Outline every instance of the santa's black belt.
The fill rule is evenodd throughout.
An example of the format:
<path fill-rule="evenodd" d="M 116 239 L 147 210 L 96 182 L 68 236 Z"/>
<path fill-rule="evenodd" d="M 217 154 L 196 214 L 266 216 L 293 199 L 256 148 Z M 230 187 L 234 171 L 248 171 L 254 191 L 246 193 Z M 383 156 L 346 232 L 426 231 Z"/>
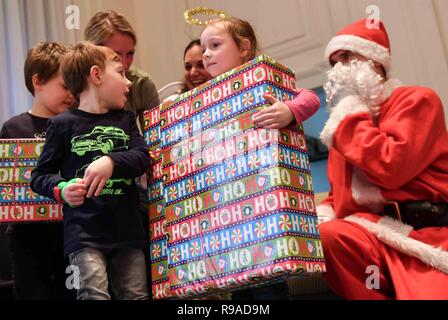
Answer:
<path fill-rule="evenodd" d="M 412 226 L 416 229 L 427 227 L 433 227 L 448 226 L 448 203 L 443 202 L 435 203 L 428 201 L 413 201 L 405 202 L 387 201 L 383 206 L 383 215 L 389 216 L 402 222 Z"/>

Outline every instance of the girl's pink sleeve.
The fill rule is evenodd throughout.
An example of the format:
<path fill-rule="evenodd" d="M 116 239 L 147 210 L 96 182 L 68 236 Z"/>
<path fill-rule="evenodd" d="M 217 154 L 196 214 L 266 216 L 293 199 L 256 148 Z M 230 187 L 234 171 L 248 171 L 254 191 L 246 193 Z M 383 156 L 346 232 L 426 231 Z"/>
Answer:
<path fill-rule="evenodd" d="M 295 119 L 297 123 L 303 122 L 312 116 L 318 110 L 320 105 L 320 101 L 317 95 L 314 91 L 307 89 L 297 89 L 297 96 L 293 100 L 283 101 L 290 109 L 293 114 Z"/>

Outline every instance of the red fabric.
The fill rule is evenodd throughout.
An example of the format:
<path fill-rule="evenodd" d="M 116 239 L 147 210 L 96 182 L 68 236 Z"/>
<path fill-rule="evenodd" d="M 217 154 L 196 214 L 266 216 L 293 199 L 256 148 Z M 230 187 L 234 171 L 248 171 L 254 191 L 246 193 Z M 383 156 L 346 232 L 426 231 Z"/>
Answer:
<path fill-rule="evenodd" d="M 383 104 L 381 114 L 376 127 L 369 115 L 365 113 L 354 114 L 347 117 L 342 121 L 333 136 L 333 147 L 329 150 L 328 170 L 332 196 L 331 203 L 339 219 L 357 212 L 370 212 L 368 208 L 359 206 L 353 199 L 351 186 L 353 167 L 359 168 L 368 178 L 370 182 L 380 187 L 383 198 L 387 200 L 407 201 L 414 200 L 430 200 L 436 202 L 444 201 L 448 203 L 448 135 L 444 118 L 444 111 L 439 97 L 430 89 L 415 87 L 403 87 L 395 90 L 389 99 Z"/>
<path fill-rule="evenodd" d="M 419 260 L 407 256 L 394 250 L 381 242 L 364 228 L 355 223 L 344 220 L 334 220 L 323 224 L 319 226 L 326 263 L 326 272 L 324 276 L 329 285 L 335 293 L 347 299 L 448 299 L 448 275 L 437 270 L 429 267 Z M 368 266 L 377 266 L 379 270 L 379 288 L 367 289 L 366 282 L 373 272 L 366 272 Z M 426 228 L 427 232 L 435 233 L 437 228 Z"/>
<path fill-rule="evenodd" d="M 350 35 L 357 36 L 366 40 L 374 42 L 386 48 L 390 51 L 390 44 L 387 32 L 384 25 L 382 21 L 379 22 L 379 29 L 373 28 L 367 28 L 366 25 L 367 19 L 362 19 L 346 27 L 336 34 L 337 36 L 344 35 Z"/>
<path fill-rule="evenodd" d="M 435 202 L 448 202 L 448 135 L 444 118 L 443 106 L 438 96 L 430 89 L 418 87 L 402 87 L 395 90 L 387 101 L 382 106 L 381 113 L 376 126 L 368 113 L 359 113 L 347 116 L 339 125 L 333 136 L 333 146 L 329 151 L 328 170 L 331 189 L 330 195 L 323 203 L 332 206 L 335 211 L 336 217 L 340 219 L 353 214 L 360 215 L 371 220 L 378 219 L 378 215 L 369 214 L 370 209 L 357 203 L 353 196 L 352 176 L 354 166 L 364 174 L 370 183 L 377 186 L 384 200 L 408 201 L 419 200 L 429 200 Z M 402 299 L 421 298 L 448 298 L 448 279 L 447 275 L 425 264 L 418 259 L 409 257 L 388 246 L 376 241 L 374 236 L 352 222 L 336 220 L 323 224 L 320 228 L 328 271 L 328 278 L 333 289 L 348 298 L 357 298 L 393 297 Z M 365 275 L 366 263 L 379 263 L 385 271 L 382 287 L 387 291 L 381 293 L 364 293 L 361 284 L 352 283 L 360 280 L 361 274 Z M 425 228 L 410 232 L 409 237 L 448 251 L 448 227 L 441 228 Z M 354 275 L 344 275 L 340 280 L 336 279 L 345 267 L 347 272 L 354 271 Z M 389 292 L 389 288 L 395 291 L 395 296 Z M 433 294 L 428 290 L 434 286 Z"/>

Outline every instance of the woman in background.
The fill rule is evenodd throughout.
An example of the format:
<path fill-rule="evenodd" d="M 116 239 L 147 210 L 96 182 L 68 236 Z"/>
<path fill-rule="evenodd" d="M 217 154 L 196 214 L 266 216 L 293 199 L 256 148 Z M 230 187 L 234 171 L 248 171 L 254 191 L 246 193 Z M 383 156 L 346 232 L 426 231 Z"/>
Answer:
<path fill-rule="evenodd" d="M 99 11 L 88 22 L 84 32 L 84 36 L 86 40 L 94 43 L 94 44 L 108 47 L 115 51 L 121 58 L 126 72 L 126 76 L 132 83 L 125 109 L 135 112 L 138 122 L 139 129 L 142 131 L 143 127 L 143 112 L 153 107 L 158 106 L 160 102 L 156 87 L 147 73 L 135 68 L 131 68 L 135 53 L 135 49 L 137 42 L 137 38 L 134 30 L 130 24 L 124 16 L 114 11 Z"/>
<path fill-rule="evenodd" d="M 184 54 L 184 87 L 181 92 L 182 93 L 186 92 L 206 82 L 212 78 L 205 68 L 203 64 L 203 51 L 201 47 L 200 39 L 194 39 L 189 43 L 185 49 Z"/>
<path fill-rule="evenodd" d="M 182 87 L 179 91 L 174 94 L 169 96 L 164 100 L 174 100 L 181 94 L 191 90 L 200 85 L 206 82 L 212 78 L 210 74 L 205 70 L 203 63 L 203 51 L 200 43 L 200 39 L 193 39 L 186 47 L 184 51 L 183 62 L 184 60 L 184 76 L 182 81 L 183 83 Z"/>
<path fill-rule="evenodd" d="M 131 25 L 124 16 L 114 11 L 99 11 L 90 19 L 84 31 L 84 36 L 86 40 L 98 45 L 106 46 L 115 51 L 121 58 L 125 73 L 126 78 L 132 83 L 127 98 L 125 110 L 133 111 L 136 116 L 137 125 L 142 135 L 144 127 L 143 115 L 144 111 L 157 107 L 160 103 L 159 96 L 155 85 L 148 74 L 136 68 L 131 68 L 134 58 L 137 39 L 135 32 Z M 139 178 L 137 182 L 140 200 L 140 210 L 147 239 L 149 239 L 149 226 L 148 205 L 146 185 L 146 179 Z M 145 260 L 147 270 L 151 270 L 150 262 L 149 241 L 145 251 Z M 151 284 L 151 272 L 147 272 L 147 283 Z"/>

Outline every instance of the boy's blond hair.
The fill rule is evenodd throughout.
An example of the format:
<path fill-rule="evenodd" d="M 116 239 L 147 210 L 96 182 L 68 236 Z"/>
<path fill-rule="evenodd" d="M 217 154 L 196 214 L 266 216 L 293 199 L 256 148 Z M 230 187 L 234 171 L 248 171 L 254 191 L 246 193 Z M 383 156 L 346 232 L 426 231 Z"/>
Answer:
<path fill-rule="evenodd" d="M 100 11 L 95 14 L 89 21 L 85 29 L 84 34 L 85 40 L 89 41 L 97 45 L 104 45 L 108 38 L 113 35 L 117 33 L 121 33 L 129 35 L 134 41 L 135 46 L 137 42 L 136 34 L 134 30 L 130 24 L 123 15 L 114 11 L 110 10 L 111 11 Z"/>
<path fill-rule="evenodd" d="M 97 66 L 103 71 L 105 68 L 106 61 L 114 61 L 121 62 L 120 56 L 112 50 L 106 47 L 94 45 L 94 44 L 90 42 L 84 41 L 77 44 L 64 58 L 61 64 L 61 72 L 66 86 L 78 102 L 81 93 L 87 86 L 87 80 L 90 74 L 91 69 L 93 66 Z"/>
<path fill-rule="evenodd" d="M 214 19 L 208 23 L 208 26 L 217 24 L 222 23 L 225 29 L 231 36 L 237 45 L 238 48 L 241 48 L 241 44 L 244 39 L 248 39 L 250 43 L 250 47 L 249 54 L 245 58 L 245 62 L 249 61 L 255 58 L 259 50 L 258 47 L 258 42 L 254 30 L 249 22 L 235 17 L 227 17 L 221 18 Z"/>
<path fill-rule="evenodd" d="M 69 52 L 70 48 L 63 44 L 55 42 L 40 42 L 28 51 L 24 66 L 24 72 L 25 84 L 30 93 L 34 96 L 33 76 L 36 74 L 40 82 L 44 84 L 51 79 L 54 75 L 58 73 L 63 56 Z"/>

